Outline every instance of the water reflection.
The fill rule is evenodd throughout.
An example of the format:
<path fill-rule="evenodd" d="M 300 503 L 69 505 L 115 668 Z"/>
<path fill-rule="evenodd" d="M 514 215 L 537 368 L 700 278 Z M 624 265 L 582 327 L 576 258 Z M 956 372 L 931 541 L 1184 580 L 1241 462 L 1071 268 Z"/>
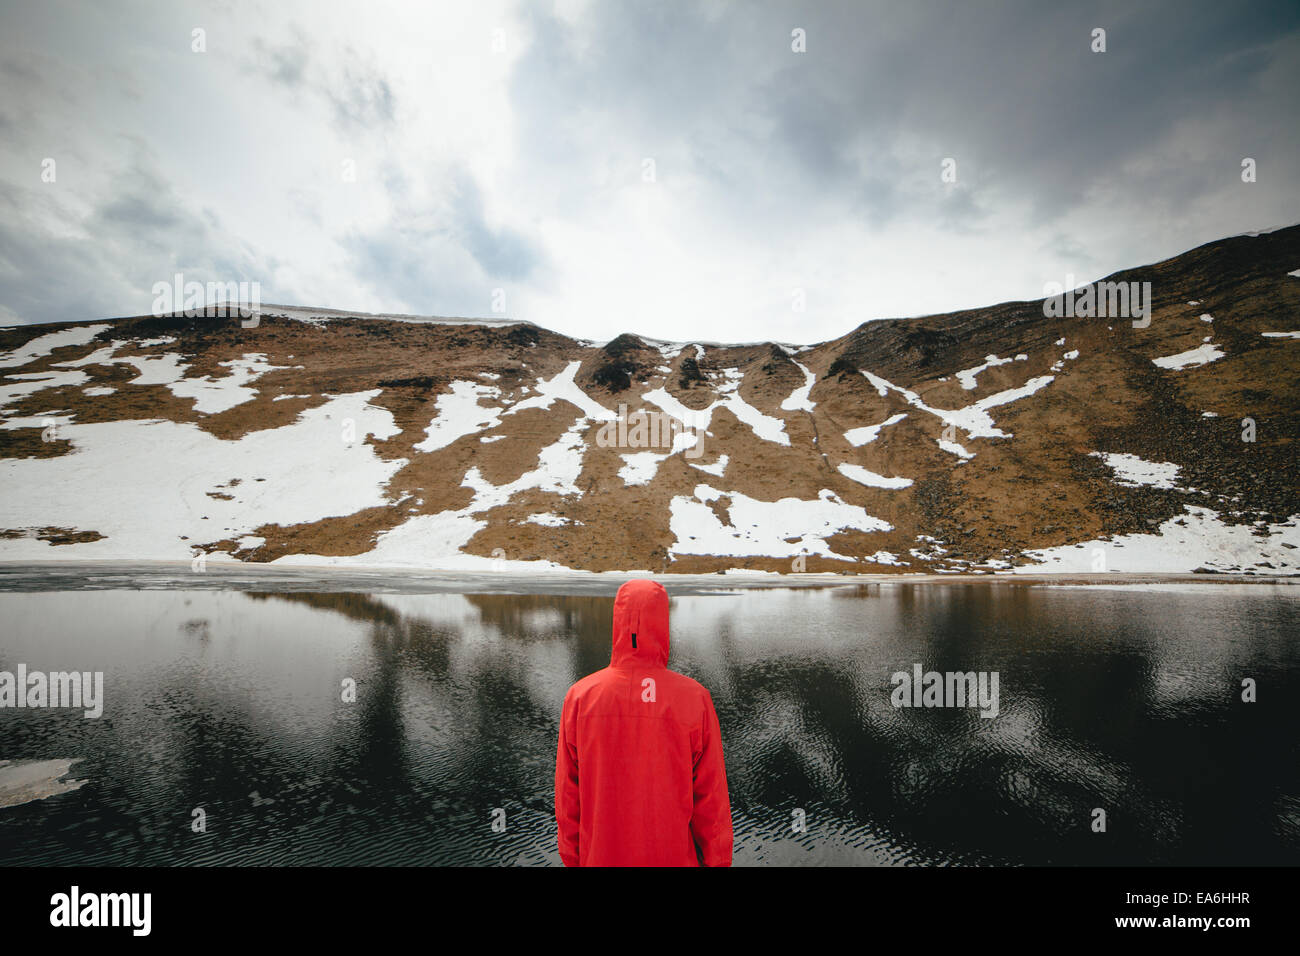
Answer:
<path fill-rule="evenodd" d="M 1294 649 L 1300 603 L 1287 588 L 1208 588 L 1188 592 L 1050 589 L 982 582 L 678 595 L 672 601 L 672 665 L 710 687 L 722 723 L 736 828 L 736 864 L 1169 863 L 1300 863 L 1300 794 Z M 104 670 L 107 704 L 100 721 L 52 710 L 0 710 L 0 760 L 75 760 L 81 788 L 0 809 L 0 857 L 8 863 L 556 864 L 551 787 L 559 705 L 568 684 L 608 663 L 612 596 L 551 595 L 104 590 L 0 594 L 0 668 Z M 890 675 L 917 665 L 936 671 L 998 671 L 999 715 L 982 720 L 977 709 L 894 708 Z M 1258 704 L 1239 701 L 1245 676 L 1260 686 Z M 1090 829 L 1095 807 L 1108 812 L 1107 833 Z M 493 809 L 506 810 L 506 832 L 491 831 Z M 196 808 L 206 816 L 206 833 L 191 829 Z M 347 681 L 355 681 L 355 703 L 344 700 Z"/>

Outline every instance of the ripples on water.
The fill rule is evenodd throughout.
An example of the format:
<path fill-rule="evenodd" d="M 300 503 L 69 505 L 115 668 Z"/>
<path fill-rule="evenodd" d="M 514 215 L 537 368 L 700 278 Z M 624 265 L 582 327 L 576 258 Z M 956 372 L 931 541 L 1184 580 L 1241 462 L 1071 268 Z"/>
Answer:
<path fill-rule="evenodd" d="M 1300 630 L 1300 591 L 1285 587 L 1107 590 L 962 583 L 751 591 L 674 597 L 672 666 L 710 687 L 722 725 L 735 823 L 737 864 L 1295 864 L 1300 862 L 1300 775 L 1295 636 Z M 0 594 L 0 669 L 105 671 L 107 706 L 99 721 L 71 711 L 0 710 L 0 761 L 70 759 L 82 787 L 0 809 L 0 860 L 7 864 L 558 864 L 551 804 L 559 705 L 570 682 L 608 664 L 613 596 L 98 590 Z M 976 709 L 894 709 L 890 675 L 916 664 L 937 671 L 999 671 L 1000 714 L 983 720 Z M 1239 702 L 1244 677 L 1257 680 L 1259 703 Z M 1108 832 L 1089 829 L 1095 807 L 1108 810 Z M 340 700 L 344 678 L 357 680 L 357 703 Z M 492 832 L 493 809 L 505 809 L 506 832 Z M 190 830 L 195 808 L 206 813 L 206 833 Z M 796 809 L 806 814 L 807 832 L 791 831 Z"/>

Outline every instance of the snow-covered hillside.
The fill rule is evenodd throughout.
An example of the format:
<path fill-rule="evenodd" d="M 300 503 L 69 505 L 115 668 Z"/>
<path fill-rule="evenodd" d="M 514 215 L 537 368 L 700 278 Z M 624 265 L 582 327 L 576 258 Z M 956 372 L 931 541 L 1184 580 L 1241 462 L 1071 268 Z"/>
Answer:
<path fill-rule="evenodd" d="M 1153 281 L 1155 311 L 1144 328 L 1123 317 L 1048 318 L 1040 303 L 1013 303 L 946 316 L 865 324 L 838 340 L 814 345 L 667 343 L 626 333 L 598 346 L 517 321 L 358 315 L 334 310 L 268 305 L 252 328 L 235 319 L 170 316 L 0 329 L 0 560 L 183 560 L 220 555 L 259 563 L 384 565 L 463 570 L 568 568 L 696 572 L 748 568 L 775 571 L 1225 571 L 1278 574 L 1300 572 L 1296 313 L 1300 303 L 1300 226 L 1265 235 L 1226 240 L 1127 276 Z"/>

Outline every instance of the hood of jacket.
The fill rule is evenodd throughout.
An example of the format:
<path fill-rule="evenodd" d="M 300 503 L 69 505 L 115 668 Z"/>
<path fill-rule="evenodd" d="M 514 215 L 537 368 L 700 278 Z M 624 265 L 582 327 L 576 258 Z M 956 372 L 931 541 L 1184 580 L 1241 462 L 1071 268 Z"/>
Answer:
<path fill-rule="evenodd" d="M 626 582 L 618 589 L 614 604 L 611 667 L 666 667 L 669 655 L 669 598 L 663 586 L 652 580 L 639 579 Z"/>

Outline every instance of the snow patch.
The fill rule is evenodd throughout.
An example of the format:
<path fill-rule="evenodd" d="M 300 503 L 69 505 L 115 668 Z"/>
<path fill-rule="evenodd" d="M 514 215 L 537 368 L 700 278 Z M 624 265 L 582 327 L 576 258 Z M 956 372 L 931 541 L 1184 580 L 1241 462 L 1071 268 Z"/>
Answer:
<path fill-rule="evenodd" d="M 1092 452 L 1091 456 L 1101 458 L 1114 472 L 1116 483 L 1127 487 L 1138 487 L 1143 486 L 1164 489 L 1177 489 L 1176 481 L 1180 468 L 1177 464 L 1166 462 L 1151 462 L 1134 455 L 1123 453 L 1114 453 Z"/>
<path fill-rule="evenodd" d="M 338 566 L 357 565 L 412 567 L 433 567 L 440 570 L 503 571 L 560 570 L 562 565 L 547 560 L 525 561 L 468 554 L 463 550 L 474 536 L 488 524 L 478 515 L 506 504 L 518 493 L 532 489 L 567 496 L 581 496 L 576 481 L 580 475 L 586 446 L 581 433 L 589 426 L 589 418 L 579 418 L 557 441 L 540 450 L 537 468 L 504 485 L 493 485 L 484 479 L 477 467 L 471 468 L 461 483 L 475 492 L 473 500 L 463 509 L 444 511 L 434 515 L 418 515 L 379 535 L 372 551 L 362 555 L 338 557 L 296 555 L 284 563 Z"/>
<path fill-rule="evenodd" d="M 547 527 L 559 527 L 576 523 L 571 519 L 551 513 L 540 513 L 531 515 L 524 519 L 524 523 L 532 523 Z"/>
<path fill-rule="evenodd" d="M 621 456 L 625 463 L 618 472 L 618 476 L 629 486 L 649 484 L 653 479 L 660 463 L 672 453 L 640 452 Z"/>
<path fill-rule="evenodd" d="M 184 360 L 184 356 L 178 353 L 167 353 L 161 356 L 126 356 L 113 359 L 113 363 L 120 362 L 131 365 L 136 368 L 139 374 L 129 384 L 142 385 L 165 385 L 170 386 L 180 382 L 190 366 Z"/>
<path fill-rule="evenodd" d="M 968 460 L 974 458 L 974 453 L 968 451 L 965 447 L 958 443 L 940 439 L 936 440 L 941 449 L 964 460 Z"/>
<path fill-rule="evenodd" d="M 848 463 L 841 463 L 838 467 L 839 472 L 850 479 L 866 486 L 893 489 L 899 489 L 909 487 L 913 483 L 911 479 L 900 477 L 888 477 L 880 475 L 856 464 Z"/>
<path fill-rule="evenodd" d="M 761 439 L 788 446 L 792 443 L 785 431 L 785 424 L 783 420 L 767 415 L 745 401 L 739 394 L 739 387 L 744 375 L 737 367 L 722 371 L 728 382 L 718 388 L 720 398 L 712 407 L 724 407 L 731 411 L 740 421 L 750 427 L 754 434 Z"/>
<path fill-rule="evenodd" d="M 718 477 L 722 477 L 729 461 L 729 455 L 721 454 L 716 462 L 708 465 L 698 464 L 694 462 L 688 462 L 696 468 L 704 472 Z"/>
<path fill-rule="evenodd" d="M 566 401 L 578 408 L 584 417 L 597 420 L 617 420 L 617 414 L 594 400 L 583 391 L 575 382 L 575 377 L 581 365 L 581 361 L 573 361 L 568 364 L 564 370 L 548 380 L 539 380 L 535 386 L 538 394 L 514 405 L 505 414 L 509 415 L 532 408 L 549 409 L 556 400 Z"/>
<path fill-rule="evenodd" d="M 855 448 L 875 441 L 883 428 L 898 423 L 907 417 L 906 413 L 897 413 L 879 424 L 860 427 L 846 431 L 843 436 Z"/>
<path fill-rule="evenodd" d="M 816 554 L 840 560 L 851 560 L 833 552 L 823 539 L 845 530 L 878 531 L 893 530 L 889 523 L 868 514 L 860 507 L 847 504 L 825 488 L 815 500 L 804 500 L 791 497 L 772 502 L 761 502 L 738 493 L 725 493 L 703 484 L 695 488 L 693 496 L 675 496 L 670 503 L 670 528 L 676 539 L 669 549 L 670 554 L 695 555 L 792 557 L 802 554 Z M 707 504 L 724 496 L 728 498 L 729 524 L 724 524 Z"/>
<path fill-rule="evenodd" d="M 65 347 L 87 345 L 101 332 L 111 327 L 107 323 L 87 326 L 78 326 L 36 337 L 17 349 L 0 355 L 0 368 L 18 367 L 49 355 L 55 349 Z"/>
<path fill-rule="evenodd" d="M 1056 362 L 1051 366 L 1050 370 L 1054 372 L 1058 372 L 1062 371 L 1066 362 L 1076 360 L 1079 356 L 1079 350 L 1075 349 L 1063 353 L 1062 358 Z"/>
<path fill-rule="evenodd" d="M 657 406 L 671 417 L 681 422 L 690 430 L 699 433 L 708 432 L 714 411 L 719 408 L 728 408 L 741 423 L 746 425 L 761 439 L 789 446 L 790 440 L 784 429 L 784 421 L 765 414 L 746 402 L 737 392 L 743 375 L 736 367 L 722 371 L 727 382 L 718 388 L 719 398 L 707 407 L 698 411 L 685 406 L 662 387 L 643 394 L 642 399 Z M 686 432 L 681 432 L 692 440 L 683 447 L 693 447 L 696 437 Z"/>
<path fill-rule="evenodd" d="M 805 384 L 796 389 L 790 396 L 785 399 L 780 407 L 785 411 L 801 411 L 813 412 L 816 404 L 810 401 L 810 392 L 816 381 L 816 375 L 803 365 L 797 362 L 793 363 L 805 374 Z"/>
<path fill-rule="evenodd" d="M 560 438 L 540 451 L 537 468 L 504 485 L 496 486 L 482 478 L 477 466 L 470 469 L 461 484 L 475 491 L 475 500 L 464 510 L 468 514 L 476 514 L 507 503 L 515 494 L 532 489 L 567 496 L 580 496 L 581 492 L 576 483 L 581 471 L 586 447 L 582 434 L 588 425 L 587 419 L 579 418 Z"/>
<path fill-rule="evenodd" d="M 388 504 L 384 488 L 406 460 L 381 460 L 364 437 L 389 438 L 400 432 L 390 412 L 367 404 L 380 389 L 335 396 L 317 408 L 305 410 L 293 424 L 251 432 L 235 440 L 221 440 L 194 424 L 155 419 L 60 425 L 58 437 L 72 442 L 72 453 L 50 458 L 0 459 L 0 527 L 26 527 L 38 517 L 42 525 L 99 531 L 103 540 L 56 546 L 33 539 L 0 540 L 0 557 L 6 560 L 78 559 L 189 560 L 193 545 L 229 538 L 239 539 L 265 524 L 294 525 Z M 338 423 L 347 417 L 356 421 L 356 440 L 340 441 Z M 221 488 L 233 496 L 228 500 L 211 498 L 206 492 Z M 241 480 L 237 487 L 226 484 L 233 477 Z"/>
<path fill-rule="evenodd" d="M 1007 404 L 1032 395 L 1053 381 L 1055 376 L 1050 375 L 1033 378 L 1020 387 L 1005 390 L 986 397 L 965 408 L 951 410 L 934 408 L 924 403 L 916 393 L 891 383 L 863 369 L 862 373 L 877 389 L 882 398 L 892 389 L 904 397 L 908 403 L 966 431 L 970 437 L 993 437 L 1008 438 L 1014 436 L 998 429 L 988 413 L 988 409 Z"/>
<path fill-rule="evenodd" d="M 479 404 L 479 399 L 499 397 L 501 391 L 497 387 L 461 380 L 451 382 L 450 392 L 439 395 L 435 402 L 436 416 L 426 429 L 426 438 L 414 446 L 415 450 L 422 452 L 432 452 L 446 447 L 462 437 L 496 427 L 499 423 L 504 410 L 500 408 L 486 407 Z"/>
<path fill-rule="evenodd" d="M 1039 563 L 1015 567 L 1014 573 L 1073 573 L 1094 571 L 1094 551 L 1099 549 L 1103 553 L 1106 571 L 1184 573 L 1204 568 L 1226 572 L 1255 571 L 1262 573 L 1300 573 L 1300 524 L 1295 515 L 1286 522 L 1266 527 L 1267 535 L 1257 536 L 1252 525 L 1224 525 L 1217 513 L 1204 507 L 1187 506 L 1184 514 L 1163 522 L 1156 533 L 1124 535 L 1109 541 L 1095 540 L 1078 544 L 1024 552 Z"/>
<path fill-rule="evenodd" d="M 0 382 L 0 415 L 8 411 L 8 406 L 18 399 L 49 388 L 81 385 L 90 380 L 85 373 L 78 371 L 55 371 L 31 373 L 9 373 L 3 377 L 9 381 Z"/>
<path fill-rule="evenodd" d="M 246 353 L 242 358 L 219 363 L 221 367 L 231 368 L 230 374 L 216 380 L 207 375 L 170 383 L 166 386 L 179 398 L 194 398 L 194 410 L 203 414 L 218 414 L 251 400 L 257 396 L 257 390 L 246 386 L 269 371 L 288 368 L 269 364 L 263 353 Z"/>
<path fill-rule="evenodd" d="M 888 551 L 880 550 L 871 555 L 864 556 L 863 560 L 878 564 L 902 566 L 908 563 L 900 560 L 899 556 Z"/>
<path fill-rule="evenodd" d="M 1203 344 L 1199 347 L 1184 352 L 1169 356 L 1153 359 L 1153 364 L 1164 369 L 1177 370 L 1204 365 L 1224 357 L 1224 353 L 1216 346 L 1211 344 Z"/>
<path fill-rule="evenodd" d="M 977 386 L 976 378 L 983 371 L 989 368 L 1010 363 L 1017 360 L 1022 361 L 1027 360 L 1027 355 L 1022 353 L 1013 359 L 1009 358 L 1004 359 L 992 354 L 986 356 L 984 363 L 978 366 L 956 372 L 956 376 L 964 389 L 973 391 Z"/>
<path fill-rule="evenodd" d="M 59 368 L 82 368 L 91 365 L 129 364 L 136 368 L 138 375 L 129 383 L 137 385 L 169 385 L 181 381 L 189 366 L 182 354 L 173 352 L 160 355 L 115 356 L 118 350 L 130 345 L 141 346 L 166 344 L 174 340 L 171 336 L 134 343 L 128 340 L 116 340 L 108 346 L 96 350 L 83 358 L 54 363 Z"/>

